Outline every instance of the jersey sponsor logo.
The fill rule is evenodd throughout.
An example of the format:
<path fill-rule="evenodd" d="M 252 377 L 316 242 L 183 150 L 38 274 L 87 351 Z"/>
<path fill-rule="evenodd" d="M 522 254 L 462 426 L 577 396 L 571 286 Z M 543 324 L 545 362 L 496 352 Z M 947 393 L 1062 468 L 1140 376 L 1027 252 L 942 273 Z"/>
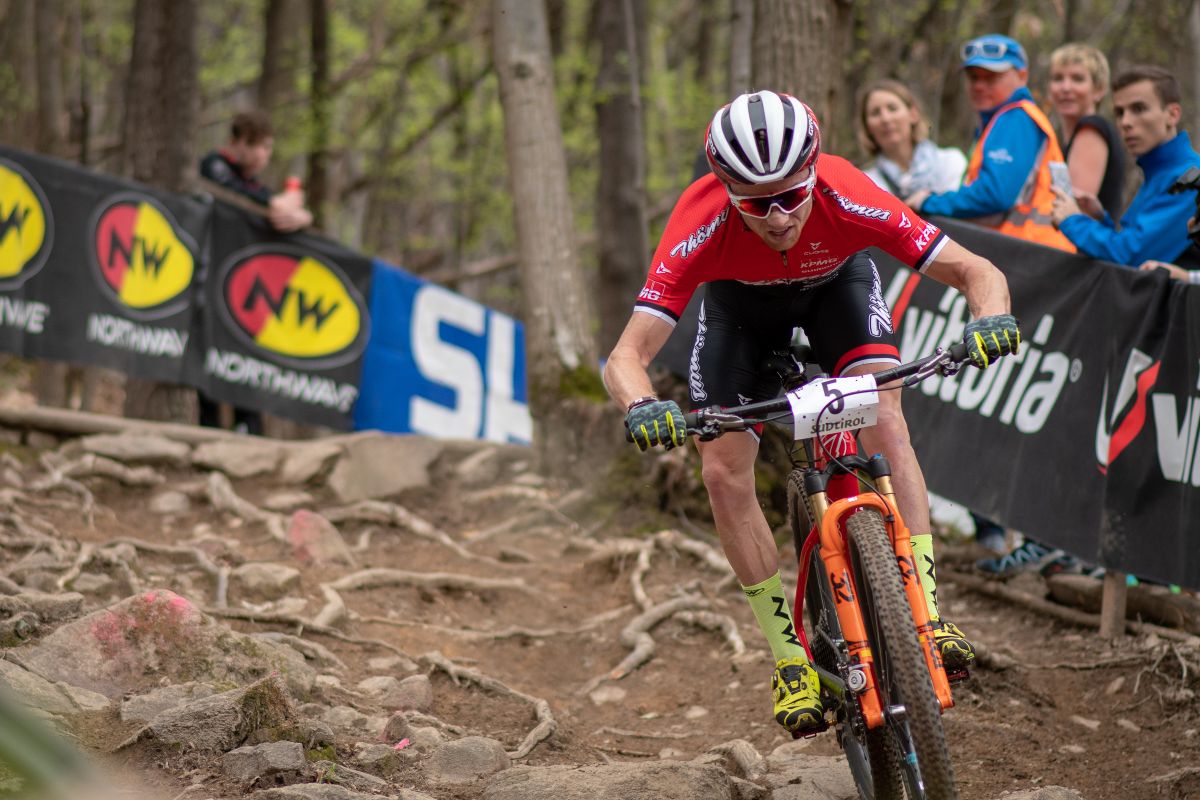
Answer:
<path fill-rule="evenodd" d="M 906 214 L 902 212 L 899 224 L 899 228 L 902 229 L 911 228 L 912 224 Z"/>
<path fill-rule="evenodd" d="M 728 218 L 730 207 L 726 206 L 708 223 L 700 227 L 685 239 L 677 243 L 669 252 L 670 256 L 685 259 L 708 240 L 715 232 Z"/>
<path fill-rule="evenodd" d="M 145 319 L 160 318 L 174 314 L 186 305 L 195 270 L 195 254 L 198 248 L 165 207 L 148 195 L 130 192 L 112 196 L 93 218 L 90 257 L 101 290 L 128 313 Z"/>
<path fill-rule="evenodd" d="M 890 312 L 886 303 L 883 298 L 882 293 L 881 281 L 877 270 L 872 263 L 873 282 L 871 291 L 868 300 L 868 326 L 871 337 L 879 338 L 885 333 L 892 334 L 893 330 Z"/>
<path fill-rule="evenodd" d="M 938 230 L 937 226 L 930 223 L 926 223 L 924 228 L 914 238 L 915 243 L 918 250 L 923 251 L 932 239 Z"/>
<path fill-rule="evenodd" d="M 702 301 L 699 312 L 697 332 L 689 364 L 689 388 L 691 399 L 695 402 L 705 402 L 708 398 L 700 370 L 700 351 L 704 347 L 706 334 L 706 316 L 705 307 Z"/>
<path fill-rule="evenodd" d="M 810 251 L 815 252 L 820 248 L 821 242 L 819 241 L 815 241 L 813 242 L 809 242 Z"/>
<path fill-rule="evenodd" d="M 672 274 L 670 269 L 666 267 L 664 263 L 660 262 L 660 263 L 656 269 L 655 274 Z"/>
<path fill-rule="evenodd" d="M 53 222 L 49 204 L 41 188 L 31 175 L 16 163 L 0 158 L 0 289 L 14 288 L 35 274 L 44 264 L 53 245 Z"/>
<path fill-rule="evenodd" d="M 997 148 L 997 149 L 987 151 L 986 155 L 989 160 L 997 163 L 1004 164 L 1012 163 L 1014 159 L 1010 152 L 1005 148 Z"/>
<path fill-rule="evenodd" d="M 666 286 L 662 283 L 652 280 L 648 280 L 646 284 L 639 293 L 638 298 L 642 300 L 657 302 L 661 301 L 666 291 Z"/>
<path fill-rule="evenodd" d="M 843 210 L 866 218 L 886 221 L 890 219 L 892 214 L 890 210 L 860 204 L 845 197 L 831 188 L 826 187 L 823 191 L 835 201 Z"/>

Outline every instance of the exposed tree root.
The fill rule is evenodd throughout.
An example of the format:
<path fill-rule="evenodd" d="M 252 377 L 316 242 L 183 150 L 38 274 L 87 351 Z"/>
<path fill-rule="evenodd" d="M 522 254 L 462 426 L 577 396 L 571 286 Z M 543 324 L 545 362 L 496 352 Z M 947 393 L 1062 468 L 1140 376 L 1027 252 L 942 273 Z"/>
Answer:
<path fill-rule="evenodd" d="M 497 563 L 495 559 L 473 553 L 465 548 L 445 533 L 424 519 L 395 503 L 367 500 L 352 505 L 323 510 L 320 514 L 331 522 L 359 521 L 376 522 L 406 529 L 417 536 L 443 545 L 465 560 L 482 561 Z"/>
<path fill-rule="evenodd" d="M 539 596 L 543 594 L 519 579 L 503 579 L 483 578 L 447 573 L 424 573 L 382 568 L 362 570 L 345 576 L 327 585 L 336 590 L 358 590 L 403 585 L 482 592 L 498 590 L 511 590 Z"/>
<path fill-rule="evenodd" d="M 619 639 L 622 644 L 631 649 L 630 653 L 616 666 L 608 672 L 593 678 L 576 692 L 580 695 L 586 695 L 607 680 L 620 680 L 642 665 L 652 657 L 656 647 L 654 640 L 649 633 L 652 628 L 677 612 L 704 607 L 707 603 L 702 598 L 694 596 L 684 596 L 667 601 L 651 607 L 636 617 L 620 632 Z"/>
<path fill-rule="evenodd" d="M 204 611 L 213 616 L 230 619 L 237 619 L 253 623 L 268 624 L 279 624 L 293 626 L 297 629 L 296 636 L 301 636 L 306 632 L 318 634 L 356 645 L 374 647 L 387 650 L 395 654 L 412 660 L 411 656 L 396 646 L 381 640 L 349 636 L 334 628 L 316 625 L 311 621 L 295 615 L 266 613 L 261 613 L 248 610 L 224 608 L 209 608 Z"/>
<path fill-rule="evenodd" d="M 351 613 L 351 619 L 361 622 L 386 625 L 401 628 L 414 628 L 442 635 L 451 636 L 469 641 L 496 641 L 513 638 L 526 639 L 546 639 L 571 635 L 599 627 L 626 612 L 630 607 L 624 606 L 612 611 L 592 617 L 569 629 L 534 629 L 517 626 L 510 626 L 492 631 L 436 625 L 408 620 L 401 620 L 378 616 L 363 616 Z"/>
<path fill-rule="evenodd" d="M 736 621 L 730 616 L 707 611 L 682 611 L 675 616 L 681 621 L 696 626 L 708 631 L 721 632 L 731 649 L 733 658 L 738 659 L 746 654 L 746 645 L 739 632 Z"/>
<path fill-rule="evenodd" d="M 526 757 L 538 743 L 546 739 L 554 733 L 556 724 L 547 701 L 513 689 L 503 683 L 476 670 L 455 664 L 438 652 L 430 652 L 421 656 L 419 661 L 431 667 L 442 670 L 456 683 L 463 679 L 473 682 L 485 689 L 504 696 L 512 697 L 532 705 L 537 716 L 538 723 L 525 737 L 516 750 L 509 753 L 509 757 L 515 760 Z"/>
<path fill-rule="evenodd" d="M 28 484 L 27 491 L 35 493 L 48 493 L 55 490 L 64 490 L 74 495 L 80 499 L 82 505 L 81 510 L 89 528 L 94 527 L 94 516 L 95 502 L 94 495 L 80 483 L 67 475 L 56 465 L 48 453 L 43 453 L 40 459 L 40 463 L 49 474 L 45 477 Z"/>
<path fill-rule="evenodd" d="M 165 477 L 156 470 L 147 466 L 132 468 L 114 460 L 89 452 L 77 459 L 61 465 L 59 469 L 63 475 L 72 478 L 101 477 L 116 480 L 124 485 L 138 487 L 150 487 L 165 483 Z"/>
<path fill-rule="evenodd" d="M 658 739 L 666 739 L 677 740 L 690 738 L 692 734 L 676 733 L 652 733 L 621 729 L 607 726 L 603 726 L 593 731 L 593 735 L 601 735 L 608 734 L 625 737 L 635 738 Z"/>
<path fill-rule="evenodd" d="M 339 593 L 327 584 L 321 584 L 320 588 L 326 600 L 326 604 L 313 619 L 313 624 L 320 627 L 334 628 L 348 617 L 348 610 Z"/>
<path fill-rule="evenodd" d="M 213 471 L 209 476 L 206 487 L 207 496 L 213 507 L 219 511 L 225 511 L 247 521 L 263 523 L 273 538 L 286 543 L 286 524 L 282 515 L 261 509 L 237 495 L 229 479 L 222 473 Z"/>
<path fill-rule="evenodd" d="M 107 545 L 127 544 L 140 551 L 174 558 L 183 557 L 195 564 L 200 570 L 213 579 L 216 585 L 214 593 L 214 605 L 218 608 L 225 608 L 228 604 L 228 588 L 230 569 L 226 566 L 219 566 L 211 560 L 208 555 L 196 547 L 163 545 L 125 537 L 110 540 Z"/>

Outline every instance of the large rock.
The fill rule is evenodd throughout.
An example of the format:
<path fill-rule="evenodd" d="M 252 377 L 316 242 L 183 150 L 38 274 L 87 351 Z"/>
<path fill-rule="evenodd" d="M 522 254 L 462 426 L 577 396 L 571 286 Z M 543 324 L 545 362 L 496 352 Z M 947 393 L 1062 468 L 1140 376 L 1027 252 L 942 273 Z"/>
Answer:
<path fill-rule="evenodd" d="M 280 727 L 293 720 L 294 714 L 292 699 L 277 676 L 271 676 L 248 686 L 216 694 L 164 711 L 148 723 L 137 736 L 136 740 L 150 740 L 187 751 L 226 752 L 243 744 L 250 735 L 260 729 Z"/>
<path fill-rule="evenodd" d="M 198 467 L 217 470 L 232 478 L 246 478 L 275 471 L 281 460 L 283 453 L 282 447 L 278 443 L 262 440 L 239 441 L 235 440 L 219 440 L 199 445 L 192 454 L 192 464 Z"/>
<path fill-rule="evenodd" d="M 1084 800 L 1084 796 L 1075 790 L 1059 786 L 1047 786 L 1035 789 L 1012 792 L 1004 792 L 999 800 Z"/>
<path fill-rule="evenodd" d="M 260 786 L 266 784 L 283 785 L 303 782 L 309 770 L 303 746 L 295 742 L 273 742 L 254 746 L 242 747 L 227 753 L 221 758 L 221 766 L 224 773 L 244 786 L 254 783 Z"/>
<path fill-rule="evenodd" d="M 103 695 L 76 687 L 50 681 L 7 660 L 0 660 L 0 683 L 8 688 L 13 696 L 27 706 L 60 716 L 67 716 L 84 712 L 106 711 L 111 705 L 111 701 Z"/>
<path fill-rule="evenodd" d="M 469 736 L 442 744 L 434 751 L 424 765 L 430 780 L 439 784 L 457 784 L 471 782 L 507 769 L 511 766 L 511 761 L 502 743 L 493 739 L 476 736 Z"/>
<path fill-rule="evenodd" d="M 419 436 L 397 436 L 373 432 L 349 440 L 327 483 L 341 501 L 349 503 L 370 499 L 380 499 L 390 497 L 410 488 L 426 486 L 429 482 L 429 466 L 443 450 L 443 445 L 434 440 Z"/>
<path fill-rule="evenodd" d="M 303 509 L 294 513 L 290 520 L 286 536 L 295 558 L 303 563 L 327 564 L 332 563 L 354 564 L 353 556 L 341 535 L 335 526 L 321 515 L 308 510 Z"/>
<path fill-rule="evenodd" d="M 162 464 L 181 466 L 187 464 L 191 449 L 189 445 L 160 436 L 151 434 L 128 434 L 100 434 L 81 438 L 78 442 L 83 451 L 110 458 L 125 463 Z"/>
<path fill-rule="evenodd" d="M 514 767 L 488 779 L 481 800 L 694 800 L 699 797 L 708 800 L 732 800 L 732 787 L 728 775 L 717 766 L 672 762 L 660 762 L 644 764 L 619 764 L 587 766 Z"/>
<path fill-rule="evenodd" d="M 233 584 L 247 594 L 257 598 L 273 600 L 285 595 L 298 585 L 300 580 L 300 572 L 292 567 L 271 563 L 254 562 L 239 565 L 232 573 Z"/>
<path fill-rule="evenodd" d="M 393 711 L 411 711 L 427 712 L 432 708 L 433 702 L 432 684 L 427 675 L 420 674 L 407 677 L 402 680 L 398 680 L 392 676 L 373 676 L 360 682 L 357 688 L 371 697 L 382 706 Z"/>
<path fill-rule="evenodd" d="M 291 700 L 280 680 L 273 676 L 245 687 L 193 701 L 185 705 L 164 711 L 151 720 L 134 739 L 152 741 L 189 751 L 226 752 L 244 743 L 251 734 L 260 729 L 278 727 L 292 720 L 294 713 Z"/>
<path fill-rule="evenodd" d="M 170 683 L 197 681 L 214 684 L 245 685 L 279 670 L 293 693 L 307 697 L 315 679 L 315 671 L 305 663 L 303 657 L 290 648 L 233 631 L 202 612 L 188 600 L 167 590 L 155 590 L 133 596 L 62 626 L 40 642 L 18 651 L 27 667 L 45 677 L 98 692 L 114 699 Z"/>
<path fill-rule="evenodd" d="M 332 442 L 313 441 L 300 444 L 293 444 L 286 450 L 280 470 L 280 483 L 284 485 L 297 486 L 319 477 L 325 470 L 328 464 L 342 453 L 342 447 Z"/>
<path fill-rule="evenodd" d="M 165 711 L 185 705 L 191 701 L 211 696 L 217 692 L 211 687 L 200 683 L 191 682 L 156 688 L 147 693 L 130 697 L 122 702 L 120 713 L 122 721 L 146 723 Z"/>
<path fill-rule="evenodd" d="M 775 789 L 775 797 L 788 800 L 851 800 L 858 796 L 848 765 L 844 757 L 815 755 L 794 750 L 784 752 L 785 745 L 775 751 L 766 759 L 771 769 L 763 778 L 763 782 Z"/>

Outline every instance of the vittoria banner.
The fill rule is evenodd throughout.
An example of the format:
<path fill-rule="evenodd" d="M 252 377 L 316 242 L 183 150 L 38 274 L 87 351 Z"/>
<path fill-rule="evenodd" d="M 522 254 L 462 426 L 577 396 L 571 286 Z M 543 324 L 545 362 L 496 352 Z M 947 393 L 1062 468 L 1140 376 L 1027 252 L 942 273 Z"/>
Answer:
<path fill-rule="evenodd" d="M 929 488 L 1039 540 L 1059 546 L 1090 562 L 1151 578 L 1200 588 L 1200 357 L 1200 288 L 1172 280 L 1163 271 L 1146 273 L 1047 248 L 953 220 L 936 219 L 952 239 L 991 260 L 1005 273 L 1023 337 L 1021 352 L 983 371 L 968 367 L 951 379 L 934 377 L 904 392 L 905 417 Z M 969 316 L 964 296 L 931 279 L 922 277 L 881 252 L 873 251 L 905 361 L 961 339 Z M 664 350 L 659 362 L 684 377 L 697 329 L 698 303 L 693 301 Z"/>

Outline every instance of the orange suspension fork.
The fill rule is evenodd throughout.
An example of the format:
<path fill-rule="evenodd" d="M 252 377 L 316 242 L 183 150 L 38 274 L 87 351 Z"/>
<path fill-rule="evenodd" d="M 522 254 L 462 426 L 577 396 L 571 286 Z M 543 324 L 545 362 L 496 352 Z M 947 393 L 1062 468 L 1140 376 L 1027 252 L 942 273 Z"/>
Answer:
<path fill-rule="evenodd" d="M 948 681 L 934 639 L 927 609 L 916 571 L 908 532 L 891 500 L 872 493 L 845 498 L 828 505 L 825 497 L 817 505 L 826 507 L 820 518 L 820 545 L 835 603 L 835 608 L 852 662 L 863 666 L 866 686 L 859 700 L 867 727 L 873 729 L 882 724 L 883 716 L 880 697 L 875 684 L 874 659 L 867 637 L 866 628 L 850 574 L 844 539 L 842 534 L 844 519 L 858 510 L 870 507 L 879 511 L 889 529 L 889 535 L 893 542 L 907 598 L 936 694 L 943 709 L 952 705 Z"/>

